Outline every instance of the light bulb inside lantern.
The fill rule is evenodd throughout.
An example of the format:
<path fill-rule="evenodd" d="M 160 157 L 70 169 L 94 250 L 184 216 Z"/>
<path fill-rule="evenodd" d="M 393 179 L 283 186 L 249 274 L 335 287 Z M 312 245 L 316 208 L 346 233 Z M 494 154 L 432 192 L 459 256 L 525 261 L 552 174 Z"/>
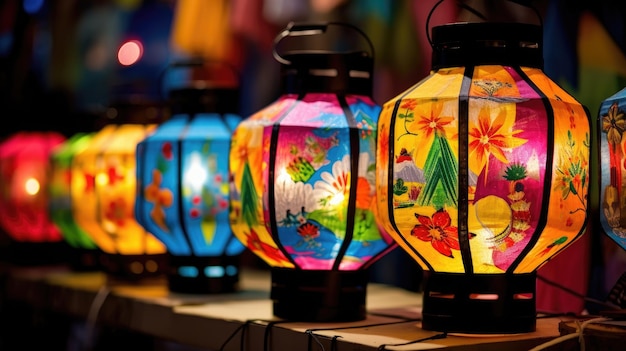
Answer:
<path fill-rule="evenodd" d="M 25 183 L 24 189 L 28 195 L 35 195 L 39 192 L 40 188 L 40 184 L 38 180 L 34 178 L 28 178 Z"/>

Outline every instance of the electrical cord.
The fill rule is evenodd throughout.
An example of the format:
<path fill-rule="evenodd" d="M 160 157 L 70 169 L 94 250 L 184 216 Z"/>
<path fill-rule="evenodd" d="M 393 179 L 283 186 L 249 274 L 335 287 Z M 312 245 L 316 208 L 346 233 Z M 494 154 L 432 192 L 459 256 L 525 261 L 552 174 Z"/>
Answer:
<path fill-rule="evenodd" d="M 585 351 L 584 332 L 585 327 L 590 324 L 595 323 L 611 320 L 611 318 L 599 317 L 587 320 L 581 323 L 580 321 L 576 321 L 578 327 L 576 333 L 572 333 L 561 336 L 539 345 L 529 350 L 530 351 L 537 351 L 546 349 L 549 347 L 553 346 L 571 339 L 578 338 L 579 345 L 580 347 L 580 351 Z"/>
<path fill-rule="evenodd" d="M 537 275 L 537 279 L 547 284 L 562 290 L 572 295 L 580 298 L 588 302 L 592 303 L 614 310 L 619 310 L 620 308 L 616 305 L 595 299 L 588 297 L 577 292 L 571 289 L 564 286 L 539 275 Z"/>
<path fill-rule="evenodd" d="M 106 299 L 110 295 L 111 290 L 107 285 L 103 285 L 98 291 L 91 304 L 86 319 L 86 328 L 83 349 L 87 351 L 91 350 L 93 346 L 94 331 L 96 326 L 99 313 Z"/>

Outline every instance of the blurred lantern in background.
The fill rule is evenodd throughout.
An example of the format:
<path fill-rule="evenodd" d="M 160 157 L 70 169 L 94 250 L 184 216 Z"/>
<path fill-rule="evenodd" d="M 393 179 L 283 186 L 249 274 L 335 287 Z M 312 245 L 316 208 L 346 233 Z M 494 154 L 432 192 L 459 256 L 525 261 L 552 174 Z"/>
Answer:
<path fill-rule="evenodd" d="M 77 133 L 55 148 L 51 155 L 51 169 L 49 193 L 50 198 L 49 205 L 49 212 L 52 220 L 60 230 L 64 239 L 73 250 L 68 260 L 72 267 L 77 270 L 90 270 L 97 269 L 99 250 L 92 238 L 74 220 L 74 213 L 77 203 L 72 202 L 71 189 L 72 178 L 71 169 L 73 159 L 75 154 L 85 149 L 93 136 L 93 133 Z"/>
<path fill-rule="evenodd" d="M 0 225 L 5 233 L 12 239 L 12 246 L 8 251 L 9 259 L 15 263 L 34 264 L 60 262 L 64 257 L 67 247 L 59 230 L 51 220 L 48 212 L 49 196 L 48 191 L 51 167 L 50 157 L 54 149 L 65 141 L 65 137 L 59 133 L 51 131 L 21 131 L 11 135 L 0 144 Z"/>
<path fill-rule="evenodd" d="M 626 250 L 626 196 L 623 196 L 626 192 L 626 159 L 624 147 L 625 141 L 623 135 L 626 130 L 626 87 L 606 99 L 600 104 L 597 125 L 599 155 L 598 155 L 599 193 L 599 206 L 598 216 L 604 232 L 623 249 Z M 626 308 L 626 301 L 624 297 L 626 293 L 626 272 L 615 272 L 619 277 L 608 295 L 608 300 L 621 308 L 620 314 L 623 314 Z"/>
<path fill-rule="evenodd" d="M 136 145 L 155 130 L 161 110 L 158 105 L 149 101 L 122 100 L 112 104 L 108 112 L 112 120 L 100 130 L 94 134 L 86 147 L 75 155 L 72 163 L 71 202 L 79 205 L 74 207 L 74 220 L 93 240 L 102 251 L 102 269 L 113 278 L 133 280 L 163 275 L 166 268 L 166 247 L 135 220 L 136 168 Z"/>
<path fill-rule="evenodd" d="M 237 114 L 239 101 L 237 74 L 224 64 L 190 60 L 173 64 L 164 73 L 164 81 L 176 77 L 176 73 L 184 75 L 181 82 L 175 82 L 169 90 L 170 119 L 159 126 L 155 132 L 138 144 L 137 151 L 137 182 L 136 216 L 138 221 L 166 245 L 169 255 L 169 287 L 171 291 L 187 293 L 218 293 L 235 291 L 239 275 L 239 258 L 245 247 L 233 236 L 228 218 L 229 195 L 228 182 L 228 156 L 232 131 L 241 119 Z M 220 82 L 219 72 L 225 70 L 231 72 L 231 82 Z"/>
<path fill-rule="evenodd" d="M 536 319 L 535 294 L 536 270 L 582 235 L 587 222 L 587 198 L 589 182 L 590 122 L 585 108 L 542 72 L 542 26 L 518 23 L 454 23 L 432 28 L 433 74 L 384 104 L 379 123 L 377 170 L 378 210 L 381 222 L 394 238 L 425 270 L 425 279 L 422 328 L 430 330 L 471 333 L 514 333 L 535 331 Z"/>
<path fill-rule="evenodd" d="M 273 310 L 276 316 L 294 320 L 327 321 L 364 320 L 368 267 L 395 246 L 394 241 L 377 227 L 374 214 L 375 143 L 378 114 L 381 108 L 371 99 L 372 87 L 373 49 L 369 40 L 357 27 L 339 23 L 302 25 L 291 23 L 276 39 L 274 50 L 275 58 L 281 63 L 283 94 L 278 100 L 241 122 L 234 132 L 230 155 L 231 185 L 231 226 L 237 237 L 253 252 L 271 266 Z M 365 38 L 369 46 L 368 50 L 353 49 Z"/>
<path fill-rule="evenodd" d="M 602 102 L 600 106 L 598 125 L 600 191 L 600 221 L 605 232 L 612 239 L 626 251 L 626 195 L 626 157 L 624 147 L 625 139 L 623 135 L 626 130 L 626 89 L 622 89 Z"/>

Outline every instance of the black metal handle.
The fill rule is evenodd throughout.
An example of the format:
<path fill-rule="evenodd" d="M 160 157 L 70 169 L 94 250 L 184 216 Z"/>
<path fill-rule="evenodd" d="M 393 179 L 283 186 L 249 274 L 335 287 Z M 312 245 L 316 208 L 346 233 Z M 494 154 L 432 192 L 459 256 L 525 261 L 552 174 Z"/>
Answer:
<path fill-rule="evenodd" d="M 273 55 L 276 60 L 282 64 L 288 65 L 292 63 L 283 57 L 279 52 L 279 47 L 281 43 L 285 38 L 299 36 L 305 36 L 322 35 L 328 32 L 328 26 L 342 26 L 356 31 L 367 43 L 369 47 L 371 57 L 374 58 L 374 47 L 368 36 L 359 28 L 349 23 L 337 22 L 315 23 L 306 23 L 290 22 L 285 29 L 278 34 L 274 40 Z"/>
<path fill-rule="evenodd" d="M 163 96 L 165 82 L 168 74 L 176 69 L 209 67 L 211 65 L 222 66 L 232 73 L 234 82 L 241 83 L 241 76 L 237 68 L 225 61 L 210 60 L 200 57 L 194 57 L 186 59 L 172 62 L 169 64 L 162 70 L 158 81 L 159 93 L 161 97 L 167 99 L 167 96 Z M 204 79 L 201 81 L 209 82 L 209 79 Z"/>
<path fill-rule="evenodd" d="M 535 7 L 531 5 L 532 0 L 506 0 L 511 2 L 522 6 L 527 7 L 533 11 L 537 16 L 539 22 L 539 26 L 543 29 L 543 19 L 539 10 Z M 425 26 L 427 39 L 432 48 L 433 44 L 430 31 L 430 21 L 433 14 L 436 9 L 444 0 L 439 0 L 431 9 L 427 17 Z M 460 0 L 456 0 L 457 6 L 470 12 L 483 20 L 487 21 L 486 17 L 475 9 L 469 6 Z"/>

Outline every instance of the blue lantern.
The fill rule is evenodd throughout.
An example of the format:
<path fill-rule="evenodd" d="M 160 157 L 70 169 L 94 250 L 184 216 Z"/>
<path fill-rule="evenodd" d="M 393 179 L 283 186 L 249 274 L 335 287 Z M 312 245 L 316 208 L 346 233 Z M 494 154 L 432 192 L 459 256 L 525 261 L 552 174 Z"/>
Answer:
<path fill-rule="evenodd" d="M 229 150 L 232 131 L 241 119 L 237 114 L 238 104 L 238 91 L 236 86 L 200 78 L 216 68 L 198 60 L 175 64 L 167 69 L 163 77 L 174 77 L 176 73 L 190 73 L 187 77 L 183 74 L 183 84 L 177 83 L 169 92 L 171 118 L 159 126 L 156 131 L 137 145 L 137 176 L 139 184 L 137 188 L 136 214 L 138 222 L 165 244 L 168 251 L 170 269 L 168 277 L 170 291 L 189 293 L 213 293 L 234 291 L 238 282 L 239 258 L 245 248 L 231 233 L 228 215 L 229 202 L 228 169 Z"/>
<path fill-rule="evenodd" d="M 626 198 L 624 194 L 626 190 L 626 174 L 625 167 L 626 157 L 623 134 L 626 129 L 626 89 L 622 89 L 601 103 L 599 111 L 599 120 L 598 137 L 600 156 L 599 168 L 600 172 L 600 221 L 606 234 L 626 251 Z"/>

